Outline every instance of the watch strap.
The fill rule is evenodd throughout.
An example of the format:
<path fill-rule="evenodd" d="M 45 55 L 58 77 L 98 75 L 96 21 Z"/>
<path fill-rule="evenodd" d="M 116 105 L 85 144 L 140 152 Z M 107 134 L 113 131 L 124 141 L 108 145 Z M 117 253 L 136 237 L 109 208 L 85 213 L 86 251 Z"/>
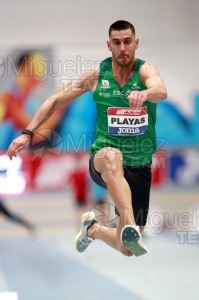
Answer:
<path fill-rule="evenodd" d="M 33 131 L 32 131 L 28 129 L 25 129 L 20 133 L 25 134 L 27 134 L 32 137 L 31 138 L 33 137 Z"/>

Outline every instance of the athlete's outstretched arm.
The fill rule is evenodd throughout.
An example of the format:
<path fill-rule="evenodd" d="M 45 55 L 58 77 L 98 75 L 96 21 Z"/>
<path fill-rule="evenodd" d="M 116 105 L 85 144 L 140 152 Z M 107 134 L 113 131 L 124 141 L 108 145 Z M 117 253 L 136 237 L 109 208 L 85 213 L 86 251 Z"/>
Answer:
<path fill-rule="evenodd" d="M 140 108 L 146 100 L 148 100 L 154 103 L 156 103 L 163 100 L 167 98 L 167 90 L 165 85 L 161 77 L 157 68 L 153 65 L 146 62 L 141 66 L 139 73 L 140 71 L 140 77 L 143 83 L 146 87 L 146 90 L 140 91 L 132 91 L 128 98 L 131 107 L 136 108 Z"/>
<path fill-rule="evenodd" d="M 147 88 L 144 92 L 146 92 L 147 96 L 147 99 L 152 102 L 156 103 L 163 100 L 167 97 L 167 90 L 165 85 L 162 79 L 158 70 L 154 65 L 147 63 L 145 63 L 140 69 L 140 73 L 141 79 Z"/>
<path fill-rule="evenodd" d="M 30 122 L 26 128 L 34 133 L 37 129 L 51 117 L 55 110 L 64 105 L 69 103 L 82 94 L 89 90 L 93 88 L 98 77 L 98 71 L 94 70 L 87 75 L 82 76 L 77 80 L 75 84 L 68 84 L 64 89 L 64 90 L 50 97 L 46 100 L 44 102 L 37 111 Z M 11 143 L 7 151 L 9 158 L 12 159 L 12 157 L 17 155 L 17 153 L 28 146 L 31 140 L 31 136 L 27 134 L 22 134 Z"/>

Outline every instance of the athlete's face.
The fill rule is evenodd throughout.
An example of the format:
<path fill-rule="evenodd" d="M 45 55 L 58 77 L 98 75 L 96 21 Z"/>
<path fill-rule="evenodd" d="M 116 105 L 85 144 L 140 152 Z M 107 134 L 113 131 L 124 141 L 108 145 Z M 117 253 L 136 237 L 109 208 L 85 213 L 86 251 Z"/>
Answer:
<path fill-rule="evenodd" d="M 137 49 L 139 42 L 140 41 L 134 37 L 136 36 L 132 33 L 131 29 L 125 29 L 127 30 L 116 31 L 112 31 L 108 42 L 107 43 L 109 49 L 112 53 L 113 60 L 120 66 L 122 67 L 126 67 L 130 65 L 133 62 L 135 54 L 135 50 Z"/>

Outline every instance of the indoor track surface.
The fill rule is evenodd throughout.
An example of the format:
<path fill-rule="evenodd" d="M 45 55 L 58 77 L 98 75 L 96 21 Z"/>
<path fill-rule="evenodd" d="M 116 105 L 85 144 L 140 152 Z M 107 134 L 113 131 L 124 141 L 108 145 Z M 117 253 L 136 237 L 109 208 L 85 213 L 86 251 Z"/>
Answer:
<path fill-rule="evenodd" d="M 79 253 L 75 250 L 73 242 L 79 227 L 80 209 L 75 208 L 71 194 L 66 192 L 29 194 L 25 196 L 6 200 L 7 205 L 13 210 L 27 218 L 36 225 L 36 230 L 30 233 L 24 228 L 5 219 L 0 216 L 0 300 L 12 300 L 12 295 L 17 295 L 18 300 L 136 300 L 199 300 L 199 221 L 198 190 L 169 190 L 152 190 L 149 223 L 143 237 L 148 250 L 147 254 L 141 257 L 126 257 L 99 241 L 94 241 L 84 253 Z M 113 218 L 112 211 L 108 209 L 107 218 Z M 101 212 L 98 206 L 91 204 L 89 210 L 93 205 L 96 212 Z M 11 298 L 4 298 L 6 293 Z"/>

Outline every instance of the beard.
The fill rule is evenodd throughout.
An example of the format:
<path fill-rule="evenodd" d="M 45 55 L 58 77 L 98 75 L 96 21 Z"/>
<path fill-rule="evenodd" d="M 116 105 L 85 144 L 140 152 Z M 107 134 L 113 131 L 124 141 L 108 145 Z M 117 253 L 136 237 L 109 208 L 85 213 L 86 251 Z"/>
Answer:
<path fill-rule="evenodd" d="M 120 55 L 117 57 L 113 55 L 114 61 L 121 67 L 127 67 L 131 65 L 133 63 L 134 59 L 134 53 L 132 56 L 126 55 Z"/>

